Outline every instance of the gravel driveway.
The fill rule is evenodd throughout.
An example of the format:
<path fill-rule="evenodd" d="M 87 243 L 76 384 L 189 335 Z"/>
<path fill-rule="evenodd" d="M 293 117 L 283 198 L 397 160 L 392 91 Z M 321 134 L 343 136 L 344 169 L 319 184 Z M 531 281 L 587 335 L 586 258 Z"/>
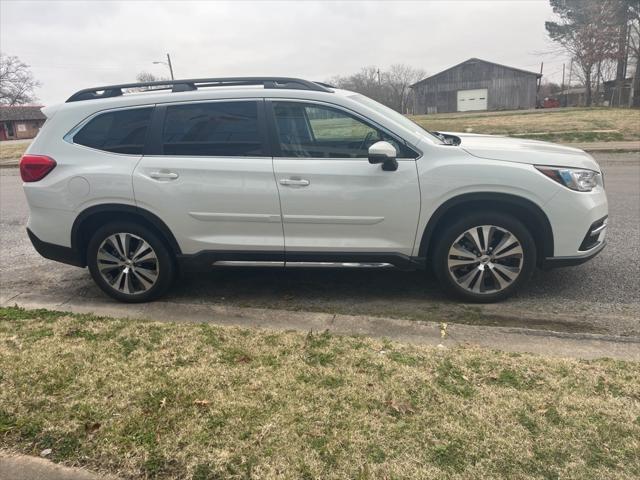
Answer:
<path fill-rule="evenodd" d="M 640 336 L 640 153 L 594 154 L 604 167 L 610 207 L 608 247 L 592 261 L 577 267 L 536 273 L 527 288 L 518 296 L 500 304 L 484 306 L 464 305 L 449 301 L 440 292 L 433 278 L 423 272 L 401 272 L 393 270 L 281 269 L 229 269 L 188 276 L 178 280 L 166 300 L 177 303 L 199 303 L 383 316 L 413 319 L 528 327 L 563 331 Z M 0 169 L 0 299 L 10 305 L 14 296 L 23 292 L 47 295 L 104 299 L 104 295 L 95 287 L 86 270 L 60 264 L 43 259 L 32 248 L 24 230 L 28 213 L 17 169 Z"/>

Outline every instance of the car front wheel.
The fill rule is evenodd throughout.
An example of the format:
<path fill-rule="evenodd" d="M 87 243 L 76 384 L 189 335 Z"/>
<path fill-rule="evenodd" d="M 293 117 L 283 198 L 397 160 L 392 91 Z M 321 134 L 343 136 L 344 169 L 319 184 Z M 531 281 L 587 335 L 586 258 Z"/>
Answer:
<path fill-rule="evenodd" d="M 89 242 L 87 250 L 87 261 L 90 272 L 97 285 L 106 293 L 117 300 L 134 303 L 147 301 L 157 298 L 165 292 L 170 285 L 174 275 L 174 263 L 168 248 L 154 232 L 142 226 L 130 223 L 119 223 L 107 225 L 97 230 Z"/>
<path fill-rule="evenodd" d="M 441 233 L 434 250 L 433 261 L 434 272 L 443 287 L 450 293 L 464 300 L 483 303 L 499 301 L 513 294 L 531 277 L 536 263 L 536 250 L 534 240 L 525 226 L 515 218 L 509 215 L 495 213 L 470 215 L 447 225 Z"/>

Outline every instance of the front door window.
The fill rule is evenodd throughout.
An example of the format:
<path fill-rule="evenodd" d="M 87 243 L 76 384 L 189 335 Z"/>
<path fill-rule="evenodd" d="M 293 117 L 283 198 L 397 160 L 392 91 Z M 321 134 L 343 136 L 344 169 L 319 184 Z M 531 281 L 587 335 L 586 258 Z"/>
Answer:
<path fill-rule="evenodd" d="M 404 145 L 382 131 L 343 111 L 322 105 L 293 102 L 274 102 L 274 111 L 278 137 L 282 157 L 338 158 L 368 158 L 368 148 L 375 143 L 382 140 L 390 142 L 396 149 L 399 158 L 412 156 Z"/>

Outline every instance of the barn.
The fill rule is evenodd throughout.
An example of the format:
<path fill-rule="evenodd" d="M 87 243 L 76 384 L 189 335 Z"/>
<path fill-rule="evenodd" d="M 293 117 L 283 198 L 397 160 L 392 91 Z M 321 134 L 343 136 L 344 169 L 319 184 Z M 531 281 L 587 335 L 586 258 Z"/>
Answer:
<path fill-rule="evenodd" d="M 537 83 L 541 74 L 499 64 L 476 58 L 472 58 L 422 80 L 412 85 L 414 104 L 414 114 L 453 112 L 509 110 L 535 108 L 536 102 Z"/>

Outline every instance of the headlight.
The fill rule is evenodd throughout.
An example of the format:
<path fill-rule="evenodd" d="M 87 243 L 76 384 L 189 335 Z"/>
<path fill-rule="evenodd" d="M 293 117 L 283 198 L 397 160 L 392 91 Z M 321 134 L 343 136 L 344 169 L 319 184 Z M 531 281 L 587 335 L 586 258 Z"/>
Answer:
<path fill-rule="evenodd" d="M 550 178 L 567 187 L 575 191 L 588 192 L 594 189 L 598 183 L 599 173 L 591 170 L 567 168 L 560 167 L 536 166 L 534 167 Z"/>

